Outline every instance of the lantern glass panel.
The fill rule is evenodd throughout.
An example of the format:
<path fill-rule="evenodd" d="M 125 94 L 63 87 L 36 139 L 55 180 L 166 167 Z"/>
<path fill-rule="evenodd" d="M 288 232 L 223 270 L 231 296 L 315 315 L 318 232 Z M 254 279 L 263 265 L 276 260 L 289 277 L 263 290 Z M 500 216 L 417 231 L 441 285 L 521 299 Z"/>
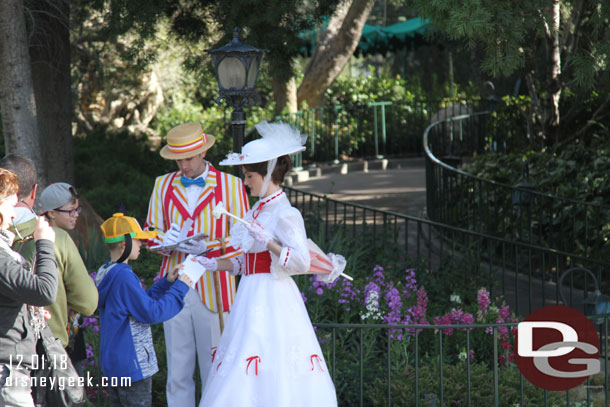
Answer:
<path fill-rule="evenodd" d="M 238 58 L 229 56 L 224 58 L 218 65 L 218 74 L 220 85 L 225 89 L 241 89 L 245 86 L 246 78 L 246 73 L 244 64 Z"/>
<path fill-rule="evenodd" d="M 254 88 L 256 83 L 260 62 L 260 58 L 258 55 L 251 58 L 249 67 L 248 72 L 247 84 L 248 88 Z"/>

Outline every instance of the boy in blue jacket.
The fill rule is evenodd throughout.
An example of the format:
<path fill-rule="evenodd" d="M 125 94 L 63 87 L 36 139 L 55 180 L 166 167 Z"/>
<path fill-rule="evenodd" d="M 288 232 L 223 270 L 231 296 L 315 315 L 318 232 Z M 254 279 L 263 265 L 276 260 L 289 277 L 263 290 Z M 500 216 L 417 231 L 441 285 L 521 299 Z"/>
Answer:
<path fill-rule="evenodd" d="M 150 239 L 156 237 L 156 232 L 142 231 L 136 219 L 116 213 L 101 225 L 112 260 L 102 265 L 97 273 L 96 282 L 99 293 L 99 307 L 101 329 L 100 364 L 109 384 L 119 384 L 109 387 L 111 406 L 150 406 L 152 402 L 152 375 L 158 371 L 157 361 L 153 345 L 150 325 L 165 321 L 175 316 L 184 307 L 184 298 L 192 282 L 185 274 L 178 277 L 180 266 L 175 268 L 146 291 L 142 287 L 139 279 L 128 264 L 128 260 L 136 260 L 140 254 L 141 239 Z M 131 385 L 120 386 L 123 377 L 131 377 Z"/>

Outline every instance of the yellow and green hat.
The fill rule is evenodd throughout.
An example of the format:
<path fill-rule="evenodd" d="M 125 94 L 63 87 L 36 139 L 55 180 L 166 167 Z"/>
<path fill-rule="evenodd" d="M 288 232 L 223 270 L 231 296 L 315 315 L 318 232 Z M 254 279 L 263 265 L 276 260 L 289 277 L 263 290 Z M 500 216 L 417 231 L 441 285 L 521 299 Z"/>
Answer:
<path fill-rule="evenodd" d="M 129 234 L 132 239 L 149 239 L 157 237 L 157 232 L 153 231 L 143 231 L 135 218 L 126 216 L 122 213 L 115 213 L 112 217 L 103 222 L 100 227 L 104 235 L 106 243 L 113 243 L 120 242 L 125 240 L 125 235 Z"/>

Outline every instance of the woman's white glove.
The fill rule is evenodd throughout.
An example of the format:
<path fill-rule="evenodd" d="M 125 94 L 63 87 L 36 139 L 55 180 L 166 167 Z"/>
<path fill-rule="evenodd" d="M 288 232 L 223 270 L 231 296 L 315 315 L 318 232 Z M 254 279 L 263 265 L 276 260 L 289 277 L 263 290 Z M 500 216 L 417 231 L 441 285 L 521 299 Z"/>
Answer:
<path fill-rule="evenodd" d="M 169 246 L 174 244 L 178 242 L 181 230 L 180 226 L 175 223 L 171 223 L 170 229 L 168 229 L 163 237 L 163 242 L 162 242 L 164 246 Z"/>
<path fill-rule="evenodd" d="M 246 227 L 250 235 L 258 242 L 262 244 L 266 247 L 268 243 L 272 238 L 270 234 L 266 232 L 264 228 L 257 222 L 251 222 Z"/>
<path fill-rule="evenodd" d="M 218 263 L 216 259 L 217 258 L 210 258 L 203 256 L 196 256 L 196 258 L 195 258 L 206 270 L 211 271 L 217 271 L 218 269 Z"/>
<path fill-rule="evenodd" d="M 203 240 L 190 240 L 185 242 L 181 243 L 177 246 L 176 250 L 180 251 L 184 253 L 192 254 L 196 255 L 201 254 L 205 252 L 207 248 L 207 243 Z"/>

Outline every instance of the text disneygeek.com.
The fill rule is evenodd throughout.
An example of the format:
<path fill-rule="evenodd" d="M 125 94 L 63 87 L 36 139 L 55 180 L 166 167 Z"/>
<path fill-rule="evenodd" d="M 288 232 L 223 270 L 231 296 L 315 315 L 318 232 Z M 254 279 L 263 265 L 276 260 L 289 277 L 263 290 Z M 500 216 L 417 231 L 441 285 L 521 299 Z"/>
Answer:
<path fill-rule="evenodd" d="M 79 386 L 96 387 L 126 387 L 131 386 L 131 377 L 94 377 L 90 375 L 90 372 L 86 372 L 86 376 L 82 377 L 15 377 L 7 376 L 4 386 L 15 386 L 48 387 L 52 389 L 58 388 L 59 390 L 63 390 L 67 387 Z M 32 370 L 36 370 L 40 368 L 44 369 L 49 362 L 45 358 L 41 358 L 36 355 L 29 356 L 27 361 L 20 355 L 10 356 L 8 365 L 11 370 L 15 369 L 19 370 L 24 368 L 25 363 L 30 364 Z M 66 369 L 68 362 L 68 355 L 62 355 L 52 360 L 50 364 L 55 366 L 55 369 Z"/>

